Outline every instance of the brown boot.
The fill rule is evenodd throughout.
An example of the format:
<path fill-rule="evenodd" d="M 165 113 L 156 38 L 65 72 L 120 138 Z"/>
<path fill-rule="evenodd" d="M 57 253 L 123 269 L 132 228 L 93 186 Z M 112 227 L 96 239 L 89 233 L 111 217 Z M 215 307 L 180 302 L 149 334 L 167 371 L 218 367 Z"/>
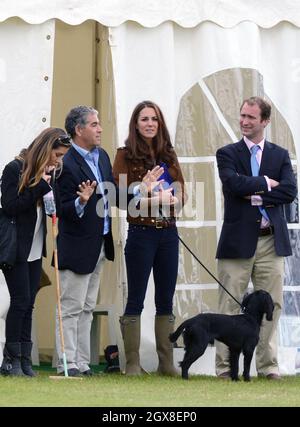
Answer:
<path fill-rule="evenodd" d="M 172 314 L 168 315 L 155 316 L 155 328 L 156 346 L 159 362 L 158 368 L 157 372 L 162 375 L 175 376 L 177 375 L 173 362 L 173 344 L 169 341 L 169 336 L 174 330 L 174 326 L 175 318 Z"/>
<path fill-rule="evenodd" d="M 140 364 L 139 350 L 140 346 L 140 316 L 129 316 L 123 315 L 120 319 L 121 330 L 123 338 L 126 360 L 126 375 L 141 375 L 142 372 Z"/>

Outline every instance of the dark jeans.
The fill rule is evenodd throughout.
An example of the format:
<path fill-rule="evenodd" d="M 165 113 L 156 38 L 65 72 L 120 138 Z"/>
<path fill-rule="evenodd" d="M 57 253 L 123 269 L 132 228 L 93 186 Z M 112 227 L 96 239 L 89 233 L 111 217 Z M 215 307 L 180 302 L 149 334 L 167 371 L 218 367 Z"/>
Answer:
<path fill-rule="evenodd" d="M 6 342 L 30 342 L 31 340 L 32 312 L 34 307 L 34 303 L 41 277 L 42 259 L 30 262 L 22 262 L 16 263 L 12 270 L 3 270 L 10 296 L 10 305 L 6 319 Z"/>
<path fill-rule="evenodd" d="M 172 227 L 160 229 L 149 226 L 129 225 L 128 234 L 125 249 L 125 256 L 127 272 L 128 290 L 128 298 L 125 311 L 125 315 L 140 315 L 143 309 L 148 280 L 153 267 L 153 272 L 155 288 L 155 303 L 157 315 L 165 315 L 172 314 L 173 302 L 173 296 L 175 291 L 178 269 L 178 236 L 176 227 Z"/>

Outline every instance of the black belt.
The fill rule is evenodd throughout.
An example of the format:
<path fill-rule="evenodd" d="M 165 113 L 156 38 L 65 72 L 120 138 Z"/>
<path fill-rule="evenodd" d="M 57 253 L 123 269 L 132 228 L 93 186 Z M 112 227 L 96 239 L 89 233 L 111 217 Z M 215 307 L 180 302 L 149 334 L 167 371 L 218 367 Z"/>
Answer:
<path fill-rule="evenodd" d="M 259 233 L 259 237 L 264 236 L 273 235 L 274 233 L 274 227 L 272 226 L 268 226 L 270 227 L 262 228 L 260 229 Z"/>

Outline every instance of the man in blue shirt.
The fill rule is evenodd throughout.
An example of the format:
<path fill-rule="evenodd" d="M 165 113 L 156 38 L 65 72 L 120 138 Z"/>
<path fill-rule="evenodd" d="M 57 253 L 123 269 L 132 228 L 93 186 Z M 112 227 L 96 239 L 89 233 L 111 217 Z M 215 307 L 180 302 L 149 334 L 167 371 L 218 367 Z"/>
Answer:
<path fill-rule="evenodd" d="M 60 274 L 62 319 L 68 372 L 68 376 L 93 375 L 89 365 L 90 359 L 90 331 L 93 313 L 97 300 L 100 282 L 100 271 L 105 258 L 114 260 L 114 249 L 111 228 L 110 207 L 116 196 L 114 183 L 111 171 L 111 164 L 108 155 L 100 146 L 102 129 L 99 122 L 97 111 L 91 107 L 79 106 L 71 109 L 66 118 L 65 125 L 66 130 L 72 139 L 72 146 L 64 159 L 63 170 L 58 180 L 59 191 L 63 213 L 59 219 L 58 248 L 58 259 Z M 59 374 L 64 371 L 60 341 L 59 326 L 57 320 L 56 331 L 56 345 L 59 359 L 57 369 Z"/>
<path fill-rule="evenodd" d="M 224 286 L 237 300 L 241 301 L 251 279 L 255 290 L 265 290 L 271 294 L 274 304 L 273 320 L 263 322 L 260 332 L 260 337 L 256 350 L 256 366 L 258 374 L 271 380 L 280 380 L 277 353 L 277 327 L 283 302 L 284 257 L 292 254 L 287 225 L 282 206 L 293 201 L 297 193 L 296 183 L 288 151 L 281 147 L 264 139 L 264 131 L 270 121 L 271 107 L 269 103 L 260 97 L 252 97 L 242 102 L 240 113 L 240 127 L 243 137 L 239 142 L 227 145 L 219 149 L 216 154 L 219 173 L 222 183 L 224 199 L 224 220 L 217 250 L 219 280 Z M 222 378 L 228 378 L 230 369 L 228 348 L 223 343 L 216 343 L 216 374 Z M 240 306 L 221 288 L 219 294 L 219 311 L 224 314 L 238 314 Z"/>

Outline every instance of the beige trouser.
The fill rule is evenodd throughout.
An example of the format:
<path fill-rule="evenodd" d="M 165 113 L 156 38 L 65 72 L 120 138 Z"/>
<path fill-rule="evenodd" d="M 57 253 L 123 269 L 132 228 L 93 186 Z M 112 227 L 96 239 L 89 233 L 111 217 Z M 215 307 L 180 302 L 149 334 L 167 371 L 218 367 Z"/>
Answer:
<path fill-rule="evenodd" d="M 237 300 L 241 302 L 249 284 L 250 279 L 252 279 L 254 290 L 264 290 L 270 293 L 273 299 L 274 305 L 273 321 L 267 321 L 264 316 L 260 331 L 260 338 L 256 350 L 256 367 L 258 374 L 265 375 L 272 373 L 279 374 L 277 356 L 277 327 L 283 302 L 284 257 L 277 256 L 274 247 L 274 236 L 265 236 L 259 238 L 255 254 L 252 258 L 246 259 L 218 259 L 218 270 L 219 280 L 223 285 Z M 230 370 L 229 365 L 229 354 L 228 347 L 216 340 L 216 374 L 219 375 Z M 238 314 L 240 311 L 240 307 L 220 286 L 219 291 L 219 312 L 225 314 Z"/>
<path fill-rule="evenodd" d="M 60 277 L 62 318 L 65 349 L 68 369 L 75 368 L 83 372 L 89 369 L 90 357 L 90 333 L 93 313 L 97 300 L 100 282 L 100 276 L 101 268 L 105 259 L 104 248 L 103 244 L 94 272 L 90 274 L 77 274 L 69 270 L 61 270 L 59 273 Z M 58 362 L 57 369 L 58 373 L 63 372 L 63 365 L 60 336 L 58 319 L 56 310 L 56 346 L 58 357 Z"/>

